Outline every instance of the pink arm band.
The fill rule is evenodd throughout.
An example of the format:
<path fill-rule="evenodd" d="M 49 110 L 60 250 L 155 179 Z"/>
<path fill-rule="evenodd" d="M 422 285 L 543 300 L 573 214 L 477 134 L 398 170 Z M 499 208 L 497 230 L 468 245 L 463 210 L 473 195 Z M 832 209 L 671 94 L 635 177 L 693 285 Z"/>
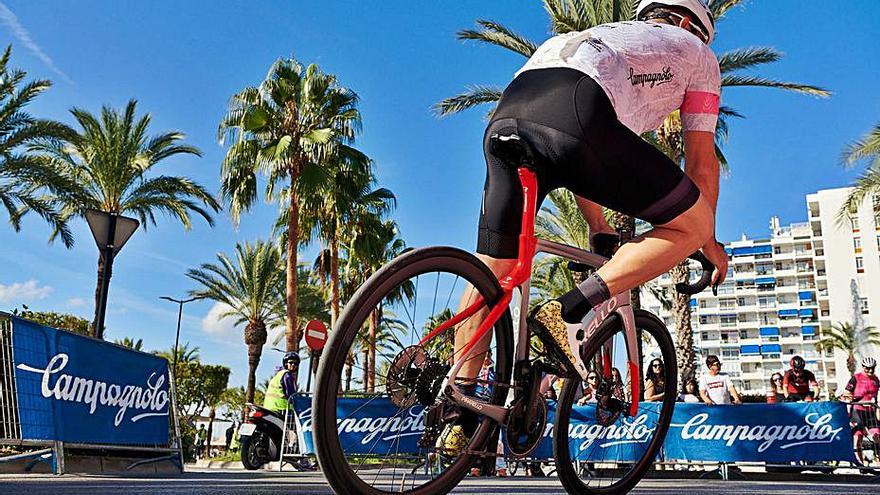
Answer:
<path fill-rule="evenodd" d="M 700 114 L 708 114 L 717 115 L 719 112 L 720 97 L 715 93 L 694 91 L 685 93 L 685 97 L 680 109 L 681 113 Z"/>

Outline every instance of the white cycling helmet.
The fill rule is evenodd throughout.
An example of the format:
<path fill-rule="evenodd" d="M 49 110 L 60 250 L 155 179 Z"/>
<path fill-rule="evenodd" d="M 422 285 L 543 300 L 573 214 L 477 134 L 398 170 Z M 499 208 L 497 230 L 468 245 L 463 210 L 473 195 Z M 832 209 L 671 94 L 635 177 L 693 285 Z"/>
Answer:
<path fill-rule="evenodd" d="M 873 368 L 876 366 L 876 362 L 874 358 L 870 357 L 865 357 L 861 362 L 862 366 L 865 368 Z"/>
<path fill-rule="evenodd" d="M 685 9 L 692 13 L 698 22 L 694 26 L 703 31 L 707 39 L 706 44 L 713 42 L 715 28 L 713 15 L 704 0 L 641 0 L 636 9 L 636 19 L 643 20 L 643 14 L 655 7 L 663 6 L 678 7 Z"/>

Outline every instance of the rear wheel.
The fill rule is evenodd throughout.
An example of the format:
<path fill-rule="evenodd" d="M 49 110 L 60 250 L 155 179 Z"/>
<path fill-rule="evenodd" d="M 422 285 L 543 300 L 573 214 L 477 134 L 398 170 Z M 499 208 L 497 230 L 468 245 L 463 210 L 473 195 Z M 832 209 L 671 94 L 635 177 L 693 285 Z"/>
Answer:
<path fill-rule="evenodd" d="M 313 405 L 313 435 L 318 461 L 333 490 L 339 494 L 382 494 L 389 493 L 442 494 L 452 489 L 481 457 L 476 453 L 488 450 L 494 455 L 497 446 L 485 447 L 497 425 L 488 419 L 471 414 L 467 428 L 460 425 L 467 413 L 456 419 L 457 406 L 452 405 L 428 425 L 426 419 L 437 404 L 450 404 L 441 393 L 448 369 L 460 357 L 454 355 L 455 326 L 419 346 L 426 334 L 456 314 L 463 294 L 471 301 L 478 295 L 492 304 L 502 292 L 492 272 L 472 254 L 453 248 L 425 248 L 407 252 L 376 272 L 352 297 L 341 314 L 320 360 Z M 477 395 L 486 402 L 504 404 L 510 383 L 512 350 L 512 323 L 509 311 L 505 311 L 490 333 L 489 351 L 473 356 L 482 363 L 487 352 L 494 362 L 494 377 L 487 374 L 477 383 Z M 485 313 L 479 312 L 465 320 L 477 322 Z"/>
<path fill-rule="evenodd" d="M 629 369 L 622 320 L 616 315 L 602 323 L 583 354 L 589 377 L 596 376 L 597 380 L 583 384 L 579 378 L 566 380 L 559 397 L 554 435 L 554 449 L 557 471 L 561 482 L 570 494 L 600 494 L 605 495 L 627 493 L 640 481 L 657 457 L 670 424 L 677 393 L 677 371 L 675 350 L 666 326 L 651 313 L 635 310 L 635 324 L 640 333 L 641 359 L 637 372 L 641 375 L 649 363 L 659 358 L 663 361 L 664 396 L 657 402 L 640 402 L 638 415 L 630 418 L 626 412 L 631 402 L 631 384 L 634 379 L 643 385 L 639 387 L 644 396 L 644 376 L 632 376 Z M 593 383 L 597 391 L 589 400 L 582 395 Z M 611 380 L 612 370 L 618 370 L 621 380 Z"/>

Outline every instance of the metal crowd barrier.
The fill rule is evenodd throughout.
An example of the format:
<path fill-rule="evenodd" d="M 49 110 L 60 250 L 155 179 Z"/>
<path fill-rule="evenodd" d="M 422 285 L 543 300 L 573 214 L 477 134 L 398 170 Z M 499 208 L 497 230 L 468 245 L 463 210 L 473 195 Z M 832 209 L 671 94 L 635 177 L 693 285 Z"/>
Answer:
<path fill-rule="evenodd" d="M 0 457 L 0 463 L 29 459 L 32 461 L 25 466 L 25 472 L 30 472 L 40 461 L 49 464 L 53 473 L 58 475 L 65 474 L 65 449 L 93 451 L 126 451 L 160 455 L 135 461 L 128 465 L 124 470 L 129 470 L 142 465 L 170 460 L 183 473 L 183 461 L 177 410 L 175 383 L 171 370 L 169 370 L 170 413 L 169 422 L 169 442 L 165 444 L 116 444 L 74 443 L 55 440 L 30 440 L 22 438 L 20 410 L 15 377 L 12 321 L 7 313 L 0 312 L 0 445 L 21 449 L 35 448 L 36 450 Z"/>
<path fill-rule="evenodd" d="M 314 462 L 314 455 L 302 453 L 301 447 L 304 442 L 297 413 L 291 402 L 284 415 L 284 428 L 282 436 L 282 444 L 279 449 L 278 472 L 282 471 L 285 464 L 289 464 L 299 470 L 302 470 L 304 466 L 312 466 L 317 464 Z M 297 395 L 303 397 L 311 397 L 310 393 L 302 393 Z"/>

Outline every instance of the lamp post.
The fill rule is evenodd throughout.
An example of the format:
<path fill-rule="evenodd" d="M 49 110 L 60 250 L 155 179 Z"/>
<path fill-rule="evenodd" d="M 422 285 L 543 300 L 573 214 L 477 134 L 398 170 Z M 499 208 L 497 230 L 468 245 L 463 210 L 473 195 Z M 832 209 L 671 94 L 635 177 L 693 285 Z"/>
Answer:
<path fill-rule="evenodd" d="M 195 297 L 183 300 L 176 299 L 169 296 L 161 296 L 160 299 L 166 300 L 172 302 L 177 303 L 179 307 L 175 342 L 173 350 L 173 359 L 172 370 L 175 377 L 176 377 L 176 367 L 178 359 L 178 353 L 179 339 L 182 316 L 183 305 L 202 298 L 199 297 Z"/>
<path fill-rule="evenodd" d="M 95 336 L 103 340 L 104 325 L 113 261 L 116 255 L 139 226 L 138 220 L 122 216 L 118 213 L 87 209 L 84 214 L 97 245 L 103 264 L 103 269 L 96 310 L 95 325 Z"/>

